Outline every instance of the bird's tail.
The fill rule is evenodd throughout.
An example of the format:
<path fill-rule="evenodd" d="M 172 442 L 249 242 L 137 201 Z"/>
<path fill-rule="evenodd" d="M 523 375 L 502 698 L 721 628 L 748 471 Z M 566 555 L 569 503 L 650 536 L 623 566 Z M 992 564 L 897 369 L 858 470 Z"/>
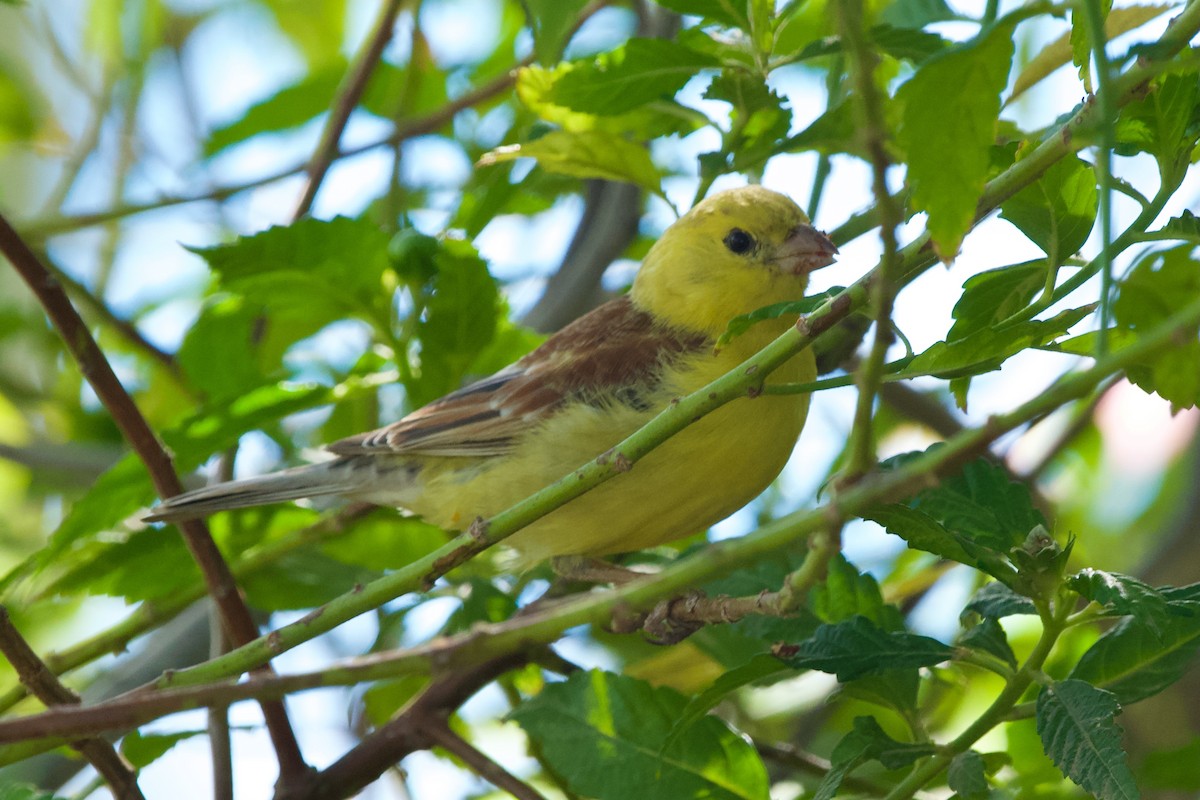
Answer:
<path fill-rule="evenodd" d="M 180 494 L 165 500 L 143 519 L 147 522 L 175 522 L 207 516 L 219 511 L 257 506 L 303 498 L 354 493 L 363 483 L 355 468 L 354 459 L 347 458 L 293 468 L 261 476 L 217 484 Z"/>

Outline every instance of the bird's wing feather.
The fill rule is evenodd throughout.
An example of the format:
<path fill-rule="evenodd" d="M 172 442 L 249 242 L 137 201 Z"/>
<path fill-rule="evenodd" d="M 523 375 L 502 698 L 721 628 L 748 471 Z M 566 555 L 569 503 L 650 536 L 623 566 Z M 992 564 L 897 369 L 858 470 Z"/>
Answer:
<path fill-rule="evenodd" d="M 494 456 L 510 452 L 520 437 L 572 401 L 592 404 L 621 403 L 640 408 L 648 392 L 656 386 L 665 365 L 680 356 L 711 345 L 707 337 L 667 329 L 623 297 L 602 306 L 569 325 L 512 366 L 450 394 L 388 426 L 331 444 L 328 449 L 337 454 L 412 454 L 467 457 Z"/>

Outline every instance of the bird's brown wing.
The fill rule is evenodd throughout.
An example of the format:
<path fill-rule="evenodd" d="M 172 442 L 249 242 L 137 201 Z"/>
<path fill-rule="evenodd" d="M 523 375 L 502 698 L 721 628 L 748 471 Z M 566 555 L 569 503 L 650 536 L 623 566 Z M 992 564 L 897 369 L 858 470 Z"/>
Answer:
<path fill-rule="evenodd" d="M 595 404 L 618 403 L 646 409 L 646 395 L 656 386 L 664 365 L 681 356 L 711 345 L 706 336 L 682 333 L 659 324 L 648 314 L 635 308 L 626 296 L 599 307 L 561 330 L 532 352 L 504 370 L 450 394 L 385 427 L 336 442 L 327 449 L 339 455 L 378 453 L 473 457 L 501 455 L 510 451 L 519 437 L 571 401 Z"/>

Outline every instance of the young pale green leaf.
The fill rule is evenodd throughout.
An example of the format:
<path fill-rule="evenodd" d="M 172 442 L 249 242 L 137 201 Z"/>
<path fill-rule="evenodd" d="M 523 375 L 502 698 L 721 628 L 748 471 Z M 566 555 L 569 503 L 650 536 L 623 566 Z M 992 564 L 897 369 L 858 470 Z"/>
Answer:
<path fill-rule="evenodd" d="M 772 304 L 733 318 L 728 324 L 726 329 L 718 339 L 715 346 L 721 348 L 759 322 L 787 316 L 798 316 L 809 313 L 819 307 L 830 298 L 841 292 L 845 288 L 836 286 L 824 292 L 808 296 L 800 300 Z"/>
<path fill-rule="evenodd" d="M 1169 611 L 1166 597 L 1154 588 L 1130 576 L 1086 568 L 1068 578 L 1067 585 L 1088 600 L 1101 604 L 1119 615 L 1132 615 L 1154 630 L 1159 630 L 1166 621 Z"/>
<path fill-rule="evenodd" d="M 1200 650 L 1200 616 L 1193 613 L 1170 615 L 1156 632 L 1135 617 L 1125 618 L 1108 631 L 1085 652 L 1072 670 L 1070 677 L 1088 682 L 1112 692 L 1121 703 L 1129 704 L 1157 694 L 1180 679 L 1195 662 L 1196 653 Z"/>
<path fill-rule="evenodd" d="M 929 666 L 948 660 L 953 656 L 953 649 L 931 638 L 903 632 L 886 632 L 864 616 L 856 616 L 841 623 L 821 625 L 812 637 L 797 645 L 795 653 L 786 655 L 785 661 L 796 668 L 814 669 L 834 674 L 843 682 L 892 669 Z"/>
<path fill-rule="evenodd" d="M 955 792 L 964 800 L 984 800 L 989 795 L 989 786 L 984 758 L 975 750 L 967 750 L 955 756 L 947 769 L 947 781 L 951 790 Z"/>
<path fill-rule="evenodd" d="M 1095 173 L 1091 165 L 1072 155 L 1054 163 L 1034 182 L 1003 203 L 1000 216 L 1014 225 L 1049 256 L 1056 267 L 1081 248 L 1093 228 L 1098 206 L 1098 193 Z"/>
<path fill-rule="evenodd" d="M 1193 246 L 1189 244 L 1146 254 L 1135 266 L 1121 285 L 1113 307 L 1114 316 L 1121 327 L 1137 332 L 1148 330 L 1200 292 L 1200 271 L 1192 254 Z M 1130 367 L 1127 373 L 1131 381 L 1147 392 L 1153 392 L 1168 400 L 1174 408 L 1189 408 L 1200 402 L 1200 342 L 1194 329 L 1189 336 L 1180 336 L 1175 346 L 1153 359 Z"/>
<path fill-rule="evenodd" d="M 1037 729 L 1046 753 L 1066 776 L 1101 800 L 1136 800 L 1140 796 L 1121 744 L 1121 729 L 1114 719 L 1121 709 L 1113 695 L 1082 680 L 1066 679 L 1043 687 L 1036 704 Z"/>
<path fill-rule="evenodd" d="M 593 61 L 578 63 L 555 82 L 549 98 L 553 103 L 575 110 L 594 114 L 611 115 L 623 113 L 656 99 L 670 98 L 690 79 L 703 69 L 721 66 L 719 61 L 712 56 L 667 40 L 634 38 L 616 50 L 599 56 Z"/>
<path fill-rule="evenodd" d="M 586 4 L 586 0 L 527 0 L 522 5 L 528 15 L 534 39 L 534 51 L 541 64 L 552 64 L 558 61 L 567 42 L 568 37 L 574 27 L 579 12 Z"/>
<path fill-rule="evenodd" d="M 368 582 L 382 574 L 377 570 L 345 564 L 327 557 L 315 549 L 305 549 L 285 554 L 270 564 L 247 575 L 239 582 L 252 606 L 267 611 L 281 611 L 313 608 Z"/>
<path fill-rule="evenodd" d="M 963 618 L 972 612 L 986 618 L 999 619 L 1006 616 L 1017 615 L 1036 615 L 1038 612 L 1032 600 L 1015 592 L 1008 586 L 999 582 L 993 582 L 984 585 L 970 600 L 962 613 Z"/>
<path fill-rule="evenodd" d="M 1030 320 L 1009 325 L 1002 328 L 981 328 L 965 338 L 954 341 L 937 342 L 915 357 L 903 370 L 904 375 L 934 375 L 945 378 L 971 376 L 993 371 L 1009 358 L 1031 347 L 1041 347 L 1062 336 L 1095 310 L 1096 303 L 1078 308 L 1066 310 L 1046 320 Z"/>
<path fill-rule="evenodd" d="M 862 763 L 876 760 L 889 770 L 902 769 L 918 759 L 934 752 L 933 745 L 926 743 L 918 744 L 900 742 L 888 736 L 874 717 L 860 716 L 854 719 L 853 729 L 841 739 L 831 755 L 831 768 L 825 775 L 814 796 L 814 800 L 823 800 L 834 797 L 846 775 Z"/>
<path fill-rule="evenodd" d="M 636 184 L 660 196 L 662 175 L 652 161 L 646 148 L 617 135 L 598 130 L 575 132 L 553 131 L 529 143 L 503 146 L 487 153 L 478 161 L 481 167 L 525 157 L 534 158 L 544 170 L 581 178 L 596 178 Z"/>
<path fill-rule="evenodd" d="M 766 800 L 769 794 L 766 770 L 752 747 L 716 717 L 706 716 L 696 721 L 665 750 L 661 748 L 687 705 L 687 699 L 673 690 L 655 687 L 631 678 L 595 670 L 573 674 L 564 682 L 548 685 L 541 693 L 516 707 L 510 715 L 534 742 L 547 764 L 566 780 L 571 792 L 601 800 L 666 800 L 701 797 L 717 800 Z"/>
<path fill-rule="evenodd" d="M 967 629 L 959 641 L 959 645 L 993 655 L 1008 664 L 1011 668 L 1016 669 L 1018 665 L 1017 659 L 1009 644 L 1004 630 L 995 617 L 986 616 L 979 623 Z"/>
<path fill-rule="evenodd" d="M 912 203 L 917 210 L 929 212 L 929 231 L 942 260 L 952 260 L 973 220 L 989 169 L 988 148 L 993 144 L 1000 107 L 1000 94 L 1007 81 L 1014 48 L 1011 25 L 999 25 L 983 37 L 929 59 L 896 93 L 902 109 L 896 140 L 908 163 L 908 182 L 913 188 Z"/>
<path fill-rule="evenodd" d="M 952 343 L 989 328 L 1026 307 L 1046 282 L 1046 262 L 1041 259 L 975 273 L 963 283 L 963 293 L 951 311 L 955 321 L 947 336 L 947 341 Z"/>

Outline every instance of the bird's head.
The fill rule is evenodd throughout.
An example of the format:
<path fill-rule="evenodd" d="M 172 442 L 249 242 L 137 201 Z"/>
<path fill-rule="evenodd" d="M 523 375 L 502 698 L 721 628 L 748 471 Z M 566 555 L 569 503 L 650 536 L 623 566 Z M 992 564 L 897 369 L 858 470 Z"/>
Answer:
<path fill-rule="evenodd" d="M 633 285 L 633 303 L 675 326 L 712 335 L 722 333 L 731 318 L 770 304 L 802 298 L 810 272 L 833 263 L 836 246 L 824 235 L 811 226 L 806 215 L 789 197 L 758 186 L 747 186 L 711 195 L 668 228 L 648 253 Z"/>

